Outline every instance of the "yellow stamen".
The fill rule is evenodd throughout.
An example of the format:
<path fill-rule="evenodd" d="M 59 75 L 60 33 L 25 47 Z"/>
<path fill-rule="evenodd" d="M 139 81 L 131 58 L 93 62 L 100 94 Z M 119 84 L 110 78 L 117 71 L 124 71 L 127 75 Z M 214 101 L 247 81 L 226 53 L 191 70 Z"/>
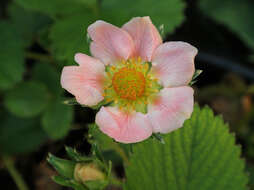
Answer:
<path fill-rule="evenodd" d="M 107 103 L 113 102 L 117 107 L 123 111 L 130 112 L 134 110 L 138 111 L 143 110 L 144 106 L 146 106 L 155 93 L 159 92 L 159 84 L 156 84 L 156 80 L 153 73 L 149 71 L 149 64 L 142 62 L 141 56 L 136 58 L 131 58 L 127 60 L 121 60 L 117 63 L 109 67 L 107 74 L 107 78 L 104 84 L 104 91 L 103 95 Z"/>
<path fill-rule="evenodd" d="M 139 72 L 134 69 L 128 68 L 129 67 L 124 67 L 114 74 L 112 81 L 112 84 L 116 92 L 120 97 L 125 99 L 136 100 L 136 98 L 142 96 L 144 92 L 146 83 L 144 76 L 141 72 Z"/>

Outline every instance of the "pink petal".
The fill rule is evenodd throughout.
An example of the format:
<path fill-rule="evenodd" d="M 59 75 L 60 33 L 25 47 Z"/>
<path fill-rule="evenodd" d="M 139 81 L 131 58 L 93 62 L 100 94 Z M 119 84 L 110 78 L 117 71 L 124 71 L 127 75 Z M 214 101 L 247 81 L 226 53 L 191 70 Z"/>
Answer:
<path fill-rule="evenodd" d="M 61 79 L 61 86 L 75 96 L 77 101 L 82 104 L 89 106 L 93 106 L 97 104 L 104 99 L 102 95 L 103 91 L 103 81 L 105 68 L 103 64 L 98 60 L 84 54 L 79 53 L 75 55 L 75 61 L 79 63 L 80 66 L 68 66 L 64 67 L 62 72 Z"/>
<path fill-rule="evenodd" d="M 146 115 L 142 114 L 143 113 L 136 112 L 129 114 L 125 113 L 114 107 L 102 107 L 96 116 L 96 123 L 99 127 L 102 132 L 115 139 L 116 141 L 124 143 L 133 143 L 137 142 L 142 141 L 147 138 L 152 134 L 152 129 Z"/>
<path fill-rule="evenodd" d="M 134 56 L 136 57 L 140 56 L 144 61 L 151 61 L 151 58 L 154 51 L 162 42 L 161 36 L 160 35 L 156 28 L 152 23 L 150 19 L 151 18 L 147 16 L 145 17 L 136 17 L 132 19 L 122 27 L 125 30 L 130 34 L 134 41 L 135 47 Z"/>
<path fill-rule="evenodd" d="M 169 88 L 165 88 L 159 92 L 159 94 L 153 104 L 149 105 L 148 106 L 148 117 L 151 123 L 153 128 L 153 132 L 167 133 L 171 131 L 175 130 L 183 126 L 184 121 L 190 117 L 193 110 L 194 103 L 193 92 L 194 92 L 192 88 L 187 86 L 182 86 L 184 87 Z"/>
<path fill-rule="evenodd" d="M 191 80 L 195 70 L 194 63 L 194 59 L 197 53 L 197 49 L 191 45 L 187 43 L 183 42 L 168 42 L 159 46 L 155 51 L 152 60 L 152 66 L 153 64 L 152 70 L 159 79 L 164 87 L 173 87 L 187 85 Z"/>
<path fill-rule="evenodd" d="M 134 47 L 133 41 L 130 35 L 125 31 L 117 27 L 103 21 L 96 21 L 95 23 L 91 24 L 88 28 L 88 33 L 91 38 L 93 41 L 90 46 L 91 53 L 93 56 L 102 60 L 104 64 L 112 64 L 116 61 L 123 60 L 121 59 L 127 60 L 131 55 L 133 51 Z"/>

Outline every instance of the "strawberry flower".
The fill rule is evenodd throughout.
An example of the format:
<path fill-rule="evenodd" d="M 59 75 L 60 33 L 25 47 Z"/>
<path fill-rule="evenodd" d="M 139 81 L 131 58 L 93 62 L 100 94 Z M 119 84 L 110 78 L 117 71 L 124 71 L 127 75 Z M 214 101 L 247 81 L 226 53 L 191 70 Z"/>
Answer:
<path fill-rule="evenodd" d="M 160 35 L 156 28 L 152 23 L 149 17 L 135 17 L 119 28 L 103 21 L 97 21 L 88 27 L 88 33 L 92 41 L 90 45 L 90 50 L 93 57 L 80 53 L 75 54 L 75 60 L 80 66 L 67 66 L 63 68 L 61 79 L 61 86 L 74 95 L 78 103 L 88 106 L 93 106 L 103 103 L 103 104 L 96 116 L 95 122 L 99 127 L 101 131 L 119 142 L 126 143 L 133 143 L 141 141 L 147 138 L 153 133 L 168 133 L 181 127 L 184 121 L 190 117 L 193 110 L 193 89 L 187 85 L 191 80 L 195 70 L 194 63 L 194 58 L 197 53 L 197 49 L 189 44 L 184 42 L 169 42 L 163 43 Z"/>

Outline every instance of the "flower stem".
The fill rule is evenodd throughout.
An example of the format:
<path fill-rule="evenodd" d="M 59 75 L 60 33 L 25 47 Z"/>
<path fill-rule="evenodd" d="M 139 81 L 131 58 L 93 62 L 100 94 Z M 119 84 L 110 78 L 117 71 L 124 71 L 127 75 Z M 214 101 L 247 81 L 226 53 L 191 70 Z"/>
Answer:
<path fill-rule="evenodd" d="M 110 183 L 115 186 L 120 187 L 122 187 L 123 183 L 122 181 L 116 178 L 111 178 Z"/>
<path fill-rule="evenodd" d="M 123 160 L 125 164 L 129 165 L 129 160 L 126 154 L 122 148 L 120 147 L 118 143 L 113 143 L 112 146 L 113 144 L 113 149 L 120 155 Z"/>
<path fill-rule="evenodd" d="M 26 184 L 21 175 L 17 170 L 15 167 L 14 162 L 11 158 L 7 156 L 3 156 L 2 159 L 5 166 L 7 170 L 13 179 L 17 186 L 19 190 L 29 190 L 28 186 Z"/>

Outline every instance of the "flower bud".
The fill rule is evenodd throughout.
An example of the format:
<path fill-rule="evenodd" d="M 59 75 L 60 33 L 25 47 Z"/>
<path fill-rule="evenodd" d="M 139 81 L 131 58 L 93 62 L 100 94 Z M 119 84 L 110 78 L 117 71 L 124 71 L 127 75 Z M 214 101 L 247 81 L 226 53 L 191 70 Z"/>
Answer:
<path fill-rule="evenodd" d="M 104 173 L 100 171 L 98 167 L 93 163 L 87 164 L 81 163 L 77 163 L 74 170 L 74 179 L 79 182 L 83 182 L 83 183 L 87 181 L 98 180 L 104 180 L 105 178 L 105 177 Z"/>
<path fill-rule="evenodd" d="M 75 166 L 75 162 L 73 161 L 62 159 L 55 156 L 49 153 L 48 157 L 47 159 L 50 164 L 57 170 L 59 174 L 67 178 L 73 178 L 73 173 Z"/>

